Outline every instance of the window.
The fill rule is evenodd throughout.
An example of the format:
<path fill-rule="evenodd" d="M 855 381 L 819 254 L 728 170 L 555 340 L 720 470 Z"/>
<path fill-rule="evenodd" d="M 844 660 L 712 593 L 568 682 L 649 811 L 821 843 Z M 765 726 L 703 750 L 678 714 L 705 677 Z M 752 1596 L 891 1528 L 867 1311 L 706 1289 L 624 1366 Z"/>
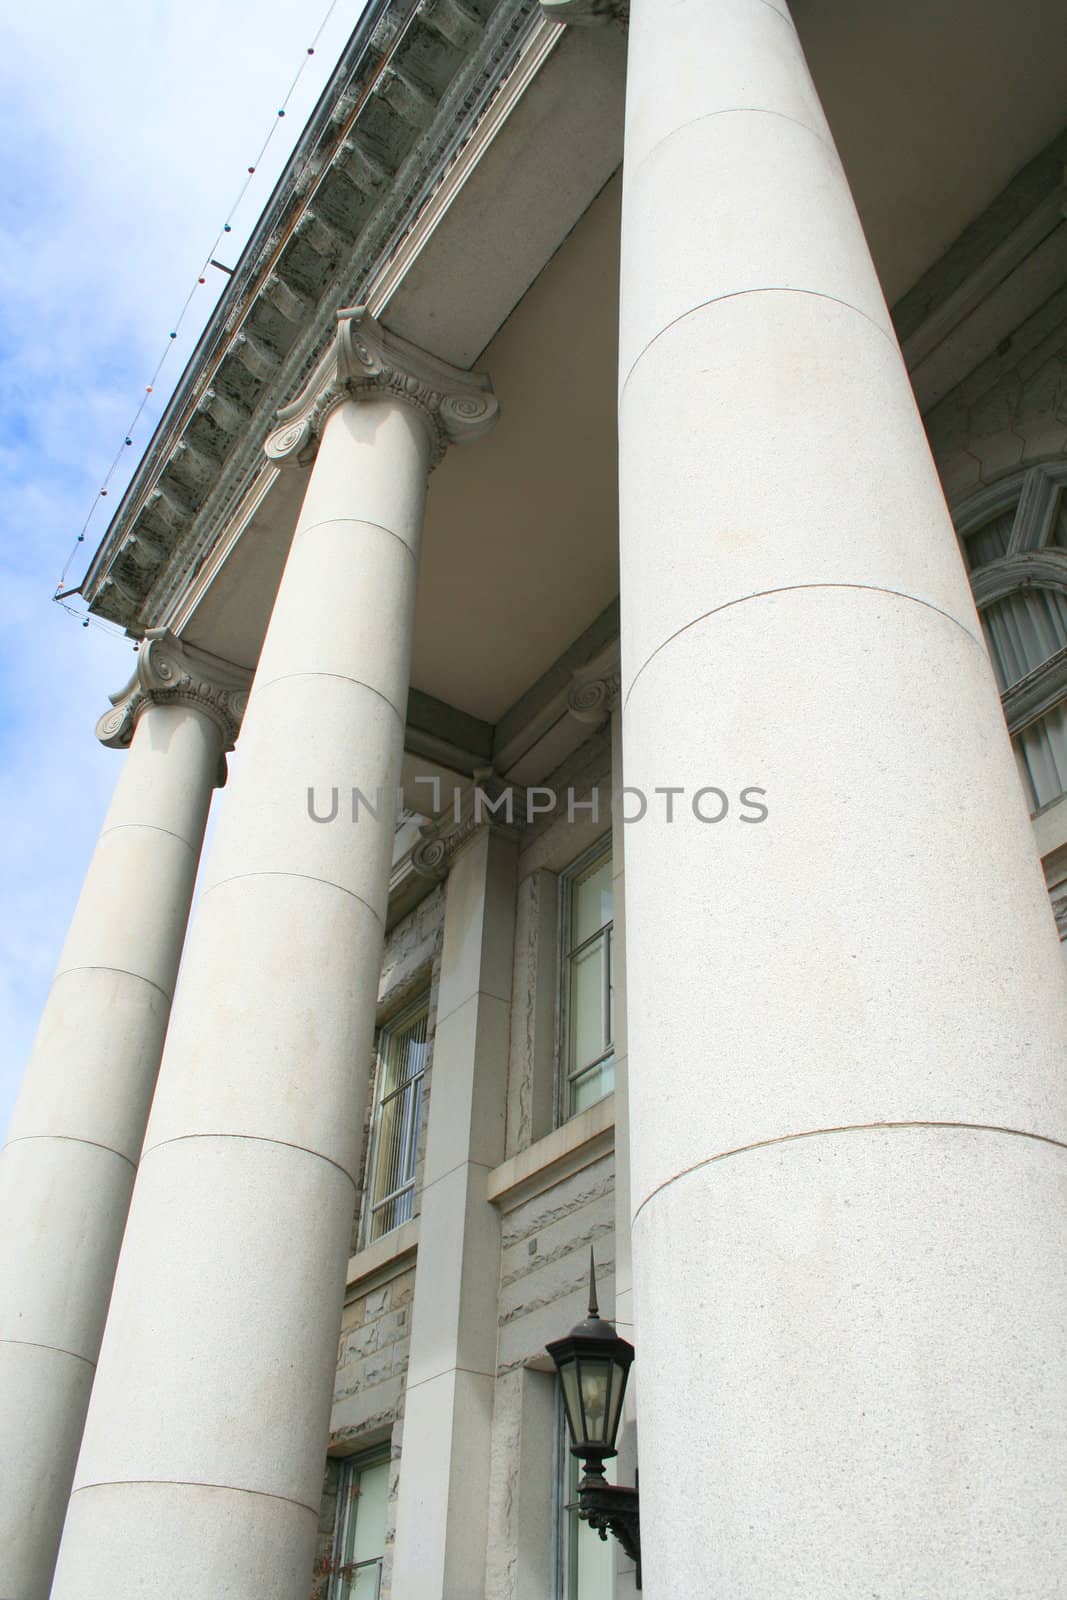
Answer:
<path fill-rule="evenodd" d="M 427 1044 L 428 997 L 424 997 L 380 1031 L 376 1083 L 376 1097 L 370 1164 L 368 1244 L 412 1218 L 414 1208 L 416 1171 Z"/>
<path fill-rule="evenodd" d="M 958 518 L 962 545 L 1022 779 L 1032 810 L 1040 810 L 1067 794 L 1067 468 L 1040 467 L 1001 483 L 977 496 Z"/>
<path fill-rule="evenodd" d="M 329 1600 L 379 1600 L 385 1539 L 389 1476 L 389 1458 L 380 1454 L 356 1457 L 344 1462 L 340 1472 Z"/>
<path fill-rule="evenodd" d="M 617 1547 L 610 1535 L 606 1541 L 577 1515 L 577 1488 L 582 1465 L 569 1449 L 569 1437 L 561 1396 L 558 1417 L 559 1459 L 557 1472 L 558 1500 L 557 1516 L 559 1577 L 558 1592 L 561 1600 L 612 1600 L 614 1584 L 613 1574 Z M 609 1482 L 615 1482 L 615 1461 L 605 1462 L 605 1475 Z"/>
<path fill-rule="evenodd" d="M 564 873 L 562 881 L 562 958 L 560 1018 L 561 1114 L 564 1119 L 580 1112 L 612 1091 L 614 1079 L 614 964 L 612 860 L 610 843 L 597 845 Z"/>

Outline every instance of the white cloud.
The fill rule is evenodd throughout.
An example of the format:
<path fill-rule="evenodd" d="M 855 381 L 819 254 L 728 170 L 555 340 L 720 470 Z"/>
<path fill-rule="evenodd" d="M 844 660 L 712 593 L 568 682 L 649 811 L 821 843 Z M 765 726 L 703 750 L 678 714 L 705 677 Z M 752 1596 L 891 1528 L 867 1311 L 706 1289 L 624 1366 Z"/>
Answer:
<path fill-rule="evenodd" d="M 192 282 L 273 121 L 279 128 L 218 256 L 233 263 L 363 7 L 363 0 L 338 0 L 313 58 L 305 54 L 326 9 L 268 0 L 120 0 L 95 6 L 61 0 L 52 6 L 22 7 L 0 42 L 0 134 L 6 158 L 0 171 L 0 497 L 6 532 L 0 552 L 0 868 L 7 913 L 0 923 L 0 1131 L 6 1123 L 62 940 L 122 757 L 97 745 L 92 724 L 133 668 L 130 641 L 95 627 L 84 629 L 49 601 L 61 568 Z M 223 285 L 222 275 L 210 272 L 173 347 L 152 405 L 122 465 L 131 471 Z M 98 509 L 69 576 L 76 583 L 122 491 L 119 478 Z M 275 115 L 301 62 L 307 68 L 283 122 Z"/>

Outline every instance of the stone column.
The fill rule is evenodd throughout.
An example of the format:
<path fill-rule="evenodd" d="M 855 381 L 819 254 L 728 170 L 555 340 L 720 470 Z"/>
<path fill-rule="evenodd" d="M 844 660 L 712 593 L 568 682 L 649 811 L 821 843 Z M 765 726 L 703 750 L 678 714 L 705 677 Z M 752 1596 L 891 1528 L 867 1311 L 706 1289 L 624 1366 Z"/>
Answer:
<path fill-rule="evenodd" d="M 341 314 L 337 338 L 266 448 L 279 462 L 317 455 L 257 671 L 242 737 L 242 756 L 208 862 L 142 1158 L 57 1568 L 54 1600 L 105 1600 L 119 1587 L 128 1600 L 306 1600 L 310 1587 L 338 1332 L 360 1148 L 406 707 L 417 563 L 427 472 L 450 440 L 478 434 L 497 409 L 485 380 L 449 368 L 386 333 L 358 309 Z M 307 791 L 384 791 L 377 814 L 313 821 Z"/>
<path fill-rule="evenodd" d="M 955 539 L 854 205 L 784 0 L 632 0 L 629 44 L 620 334 L 621 589 L 626 782 L 647 792 L 649 815 L 626 830 L 630 1129 L 644 1579 L 646 1600 L 689 1594 L 799 1597 L 1052 1595 L 1062 1585 L 1067 1469 L 1063 1331 L 1067 1321 L 1065 993 L 1062 966 L 1000 707 Z M 684 787 L 670 824 L 657 786 Z"/>
<path fill-rule="evenodd" d="M 483 825 L 462 844 L 449 872 L 420 1220 L 419 1250 L 406 1391 L 397 1526 L 391 1593 L 394 1600 L 480 1600 L 484 1597 L 493 1399 L 496 1370 L 500 1245 L 500 1218 L 487 1197 L 487 1173 L 504 1158 L 516 886 L 516 842 Z"/>
<path fill-rule="evenodd" d="M 62 951 L 0 1164 L 0 1594 L 13 1600 L 41 1600 L 48 1594 L 134 1178 L 157 1072 L 213 787 L 224 769 L 223 751 L 233 746 L 249 676 L 161 632 L 148 634 L 131 681 L 96 727 L 105 745 L 130 748 Z"/>
<path fill-rule="evenodd" d="M 619 1335 L 636 1345 L 631 1238 L 630 1176 L 630 1138 L 627 1027 L 625 872 L 626 828 L 622 804 L 613 807 L 612 848 L 614 944 L 615 1134 L 614 1157 L 615 1292 L 614 1324 Z M 631 1371 L 617 1442 L 618 1454 L 615 1464 L 615 1482 L 633 1486 L 639 1465 L 636 1418 L 638 1372 L 635 1366 Z M 617 694 L 613 698 L 611 718 L 613 796 L 620 796 L 625 781 L 622 742 L 622 716 Z M 617 1541 L 613 1541 L 616 1567 L 614 1600 L 633 1600 L 637 1594 L 635 1566 Z"/>

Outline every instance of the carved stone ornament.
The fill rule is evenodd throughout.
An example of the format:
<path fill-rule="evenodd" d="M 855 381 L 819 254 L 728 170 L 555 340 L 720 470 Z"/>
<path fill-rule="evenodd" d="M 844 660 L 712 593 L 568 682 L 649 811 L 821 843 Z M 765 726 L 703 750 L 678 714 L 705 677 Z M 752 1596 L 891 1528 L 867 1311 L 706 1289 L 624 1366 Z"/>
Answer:
<path fill-rule="evenodd" d="M 1061 888 L 1058 892 L 1054 893 L 1051 898 L 1052 907 L 1057 927 L 1061 940 L 1067 942 L 1067 888 Z"/>
<path fill-rule="evenodd" d="M 567 696 L 567 710 L 580 722 L 595 726 L 604 722 L 611 714 L 618 702 L 621 688 L 621 671 L 617 645 L 609 654 L 575 672 Z"/>
<path fill-rule="evenodd" d="M 597 25 L 613 21 L 629 24 L 629 0 L 541 0 L 542 11 L 547 19 L 555 22 L 578 25 Z"/>
<path fill-rule="evenodd" d="M 112 697 L 113 708 L 98 719 L 96 735 L 106 747 L 121 749 L 130 745 L 138 719 L 146 706 L 173 703 L 191 705 L 211 718 L 221 730 L 224 751 L 233 749 L 248 697 L 252 673 L 184 643 L 164 628 L 147 631 L 133 676 L 124 689 Z"/>
<path fill-rule="evenodd" d="M 411 866 L 418 875 L 440 881 L 446 878 L 457 853 L 476 833 L 486 828 L 512 836 L 524 824 L 527 814 L 527 793 L 523 787 L 509 783 L 489 768 L 474 772 L 474 786 L 441 817 L 422 826 L 420 830 L 422 837 L 411 853 Z"/>
<path fill-rule="evenodd" d="M 264 449 L 269 459 L 279 464 L 307 464 L 313 459 L 326 417 L 345 400 L 393 398 L 415 408 L 425 420 L 431 436 L 433 466 L 441 460 L 448 445 L 476 439 L 494 423 L 500 408 L 487 377 L 458 370 L 384 329 L 364 306 L 339 311 L 336 337 L 299 397 L 276 413 L 279 425 L 267 438 Z"/>

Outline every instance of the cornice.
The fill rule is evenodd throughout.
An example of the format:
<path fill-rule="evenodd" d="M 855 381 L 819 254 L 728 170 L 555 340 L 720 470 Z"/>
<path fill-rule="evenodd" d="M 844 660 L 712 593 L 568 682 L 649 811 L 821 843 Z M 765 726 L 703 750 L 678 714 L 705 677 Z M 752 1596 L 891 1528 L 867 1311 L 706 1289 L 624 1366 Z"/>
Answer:
<path fill-rule="evenodd" d="M 530 37 L 545 27 L 536 0 L 384 0 L 367 11 L 198 347 L 82 584 L 91 609 L 140 636 L 148 623 L 170 618 L 191 574 L 209 561 L 232 516 L 264 469 L 263 443 L 285 401 L 309 382 L 332 339 L 338 309 L 370 301 L 378 280 L 392 276 L 403 246 L 514 73 Z"/>
<path fill-rule="evenodd" d="M 540 0 L 543 12 L 547 19 L 561 23 L 585 26 L 617 22 L 627 25 L 629 20 L 629 0 Z"/>
<path fill-rule="evenodd" d="M 207 715 L 219 729 L 225 751 L 233 748 L 247 702 L 252 674 L 187 644 L 165 629 L 150 630 L 139 653 L 135 673 L 122 691 L 111 696 L 112 708 L 97 721 L 96 735 L 107 748 L 123 749 L 130 745 L 140 714 L 150 705 L 175 704 L 189 705 Z"/>
<path fill-rule="evenodd" d="M 431 464 L 441 461 L 449 444 L 473 441 L 494 423 L 500 409 L 488 377 L 458 370 L 384 329 L 363 305 L 338 311 L 336 335 L 327 353 L 299 397 L 278 412 L 279 427 L 265 440 L 265 454 L 274 463 L 307 465 L 316 452 L 324 424 L 331 412 L 344 401 L 389 398 L 416 409 L 431 436 Z"/>

